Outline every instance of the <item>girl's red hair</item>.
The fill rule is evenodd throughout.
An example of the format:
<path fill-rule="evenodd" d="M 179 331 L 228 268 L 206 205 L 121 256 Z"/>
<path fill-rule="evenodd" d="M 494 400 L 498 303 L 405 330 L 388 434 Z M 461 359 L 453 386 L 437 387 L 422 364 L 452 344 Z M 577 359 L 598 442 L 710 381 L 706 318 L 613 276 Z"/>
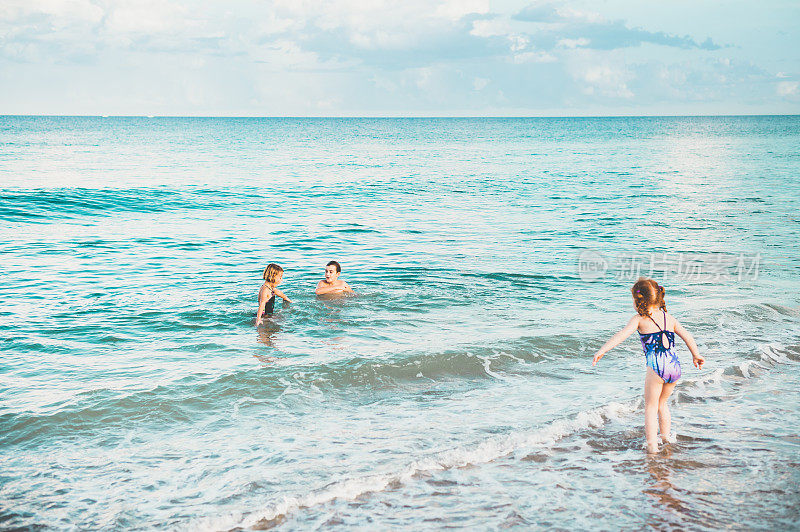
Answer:
<path fill-rule="evenodd" d="M 650 315 L 649 310 L 652 306 L 657 306 L 666 313 L 665 292 L 664 287 L 659 285 L 656 281 L 646 278 L 640 278 L 633 286 L 631 290 L 634 301 L 638 314 L 645 317 Z"/>

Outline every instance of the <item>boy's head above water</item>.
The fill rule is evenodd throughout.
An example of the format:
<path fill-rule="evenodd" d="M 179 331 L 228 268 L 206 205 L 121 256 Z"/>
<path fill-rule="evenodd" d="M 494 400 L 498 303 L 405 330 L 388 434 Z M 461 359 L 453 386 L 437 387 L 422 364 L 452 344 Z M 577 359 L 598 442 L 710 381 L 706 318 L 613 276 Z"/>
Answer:
<path fill-rule="evenodd" d="M 341 271 L 341 267 L 339 263 L 335 261 L 331 261 L 327 263 L 325 270 L 325 281 L 329 283 L 335 282 L 338 278 Z"/>

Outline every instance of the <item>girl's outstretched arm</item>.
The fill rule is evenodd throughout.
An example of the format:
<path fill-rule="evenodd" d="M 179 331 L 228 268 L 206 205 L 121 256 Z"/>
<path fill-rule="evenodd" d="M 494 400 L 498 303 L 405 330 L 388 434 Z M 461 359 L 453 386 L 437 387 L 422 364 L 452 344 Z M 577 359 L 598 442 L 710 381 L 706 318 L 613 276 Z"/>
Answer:
<path fill-rule="evenodd" d="M 635 314 L 629 321 L 624 328 L 619 331 L 600 348 L 595 354 L 593 358 L 592 365 L 595 366 L 600 359 L 609 351 L 615 347 L 627 338 L 637 329 L 641 317 Z"/>
<path fill-rule="evenodd" d="M 274 294 L 283 299 L 285 302 L 289 303 L 293 302 L 281 291 L 276 289 L 272 292 L 274 292 Z"/>
<path fill-rule="evenodd" d="M 699 354 L 696 343 L 692 335 L 676 320 L 674 328 L 676 334 L 685 342 L 691 353 L 693 358 L 693 364 L 699 369 L 701 369 L 705 361 L 703 357 Z"/>

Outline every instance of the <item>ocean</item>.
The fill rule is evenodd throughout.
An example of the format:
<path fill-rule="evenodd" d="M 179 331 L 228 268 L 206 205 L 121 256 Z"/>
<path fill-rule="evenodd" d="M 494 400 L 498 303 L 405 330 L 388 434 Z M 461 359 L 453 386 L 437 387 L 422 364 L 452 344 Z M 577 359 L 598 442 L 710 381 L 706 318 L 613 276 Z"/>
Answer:
<path fill-rule="evenodd" d="M 395 530 L 800 529 L 800 116 L 486 119 L 22 117 L 0 116 L 0 528 L 29 530 Z M 643 411 L 644 358 L 636 333 L 592 368 L 591 355 L 634 314 L 629 286 L 641 275 L 665 285 L 668 308 L 695 337 L 707 364 L 697 371 L 684 344 L 677 342 L 684 375 L 670 401 L 676 441 L 650 457 L 644 452 Z M 272 261 L 285 268 L 281 289 L 292 299 L 259 328 L 254 326 L 261 272 Z M 313 292 L 328 260 L 338 260 L 355 296 L 320 300 Z"/>

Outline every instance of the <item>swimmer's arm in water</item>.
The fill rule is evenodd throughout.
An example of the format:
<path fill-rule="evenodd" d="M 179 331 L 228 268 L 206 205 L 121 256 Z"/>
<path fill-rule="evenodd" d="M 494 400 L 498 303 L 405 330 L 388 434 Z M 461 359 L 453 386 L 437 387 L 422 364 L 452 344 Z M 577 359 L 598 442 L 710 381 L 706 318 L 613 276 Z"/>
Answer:
<path fill-rule="evenodd" d="M 674 328 L 676 334 L 685 342 L 693 357 L 693 363 L 698 369 L 702 369 L 705 359 L 700 355 L 695 341 L 692 335 L 676 320 Z"/>
<path fill-rule="evenodd" d="M 317 285 L 315 292 L 316 295 L 320 295 L 325 294 L 334 290 L 330 284 L 325 282 L 324 280 L 320 280 Z"/>
<path fill-rule="evenodd" d="M 346 282 L 340 280 L 334 283 L 328 283 L 324 280 L 320 280 L 315 290 L 315 295 L 321 295 L 336 292 L 341 292 L 343 291 L 353 293 L 352 289 L 349 286 Z"/>
<path fill-rule="evenodd" d="M 641 317 L 638 315 L 634 315 L 629 321 L 626 326 L 609 339 L 595 354 L 593 358 L 592 364 L 594 367 L 605 354 L 630 336 L 638 327 Z"/>
<path fill-rule="evenodd" d="M 274 294 L 283 299 L 286 303 L 290 303 L 292 302 L 284 293 L 277 289 L 274 289 L 273 292 Z"/>
<path fill-rule="evenodd" d="M 272 298 L 272 293 L 270 289 L 264 284 L 259 291 L 258 304 L 258 309 L 257 314 L 256 325 L 261 323 L 264 312 L 265 305 L 271 296 Z"/>

